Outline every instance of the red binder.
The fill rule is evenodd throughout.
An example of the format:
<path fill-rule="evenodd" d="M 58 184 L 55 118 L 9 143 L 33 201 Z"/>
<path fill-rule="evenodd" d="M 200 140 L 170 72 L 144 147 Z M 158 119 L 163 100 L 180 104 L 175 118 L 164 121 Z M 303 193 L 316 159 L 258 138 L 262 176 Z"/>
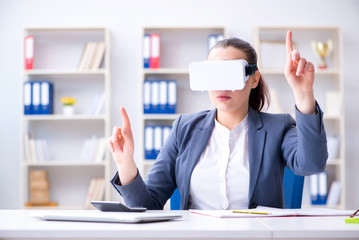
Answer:
<path fill-rule="evenodd" d="M 150 38 L 151 46 L 150 63 L 150 68 L 159 68 L 160 66 L 160 35 L 158 34 L 151 34 Z"/>
<path fill-rule="evenodd" d="M 25 68 L 27 70 L 33 69 L 34 55 L 34 37 L 30 35 L 28 35 L 27 37 L 26 35 L 24 42 L 25 40 L 24 46 L 25 46 L 24 50 Z"/>

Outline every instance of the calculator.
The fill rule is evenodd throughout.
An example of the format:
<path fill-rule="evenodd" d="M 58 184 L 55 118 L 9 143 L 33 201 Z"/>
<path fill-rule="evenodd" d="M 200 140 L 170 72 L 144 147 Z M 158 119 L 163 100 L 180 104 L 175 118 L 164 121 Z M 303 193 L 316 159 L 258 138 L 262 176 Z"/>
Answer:
<path fill-rule="evenodd" d="M 134 207 L 131 206 L 131 207 L 125 205 L 120 202 L 110 201 L 91 201 L 91 204 L 97 209 L 101 211 L 108 212 L 143 212 L 147 210 L 147 208 L 138 206 Z"/>

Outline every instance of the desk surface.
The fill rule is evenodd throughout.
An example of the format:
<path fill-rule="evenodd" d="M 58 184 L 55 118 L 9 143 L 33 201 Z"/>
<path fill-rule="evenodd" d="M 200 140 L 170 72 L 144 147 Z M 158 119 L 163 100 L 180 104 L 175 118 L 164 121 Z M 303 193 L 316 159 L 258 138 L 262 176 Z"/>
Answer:
<path fill-rule="evenodd" d="M 53 239 L 79 239 L 83 238 L 100 239 L 112 238 L 123 239 L 224 239 L 311 239 L 315 238 L 336 239 L 359 239 L 359 224 L 346 224 L 344 221 L 345 217 L 282 217 L 260 218 L 217 218 L 190 213 L 187 211 L 178 211 L 174 212 L 184 215 L 182 219 L 163 222 L 136 224 L 110 223 L 78 222 L 45 221 L 32 217 L 32 215 L 44 211 L 35 210 L 0 210 L 0 239 L 36 239 L 40 238 Z"/>

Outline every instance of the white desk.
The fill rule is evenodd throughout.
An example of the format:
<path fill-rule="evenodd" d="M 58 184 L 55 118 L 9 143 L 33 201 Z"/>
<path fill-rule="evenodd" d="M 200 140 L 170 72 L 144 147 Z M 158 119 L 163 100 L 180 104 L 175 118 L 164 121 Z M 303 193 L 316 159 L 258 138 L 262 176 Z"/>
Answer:
<path fill-rule="evenodd" d="M 198 215 L 183 211 L 175 212 L 183 215 L 183 219 L 164 222 L 137 224 L 107 223 L 75 222 L 44 221 L 31 216 L 31 214 L 40 211 L 30 210 L 0 210 L 0 239 L 37 239 L 41 238 L 46 239 L 105 239 L 109 238 L 124 239 L 311 239 L 315 238 L 334 239 L 359 239 L 359 224 L 344 224 L 345 217 L 313 217 L 309 218 L 305 217 L 250 218 L 238 218 L 232 219 L 226 218 L 218 218 Z"/>

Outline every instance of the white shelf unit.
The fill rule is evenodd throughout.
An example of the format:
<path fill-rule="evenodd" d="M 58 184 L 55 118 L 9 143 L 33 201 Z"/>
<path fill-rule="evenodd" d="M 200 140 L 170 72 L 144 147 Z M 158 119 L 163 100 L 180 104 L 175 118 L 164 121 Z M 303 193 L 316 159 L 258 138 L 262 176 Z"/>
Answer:
<path fill-rule="evenodd" d="M 106 147 L 104 159 L 100 162 L 81 161 L 80 157 L 85 140 L 96 134 L 97 138 L 110 137 L 110 51 L 110 34 L 109 29 L 100 27 L 92 27 L 80 28 L 25 28 L 23 32 L 24 36 L 33 35 L 35 40 L 34 61 L 34 66 L 32 70 L 26 70 L 22 65 L 21 86 L 26 81 L 31 80 L 48 81 L 53 84 L 53 114 L 43 115 L 25 115 L 22 104 L 21 134 L 21 207 L 25 208 L 29 198 L 29 183 L 28 179 L 30 170 L 44 170 L 48 172 L 48 178 L 50 185 L 50 201 L 58 203 L 57 207 L 35 207 L 49 209 L 79 209 L 83 208 L 91 179 L 100 177 L 105 179 L 104 200 L 110 200 L 110 155 Z M 105 51 L 103 61 L 99 69 L 93 70 L 77 70 L 87 42 L 105 42 Z M 34 139 L 41 138 L 47 141 L 52 160 L 31 162 L 25 152 L 24 139 L 25 134 Z M 75 105 L 75 114 L 71 116 L 65 116 L 62 111 L 62 105 L 60 99 L 65 96 L 75 97 L 77 101 Z M 97 115 L 92 114 L 91 110 L 98 102 L 93 99 L 104 93 L 105 97 L 105 102 L 102 112 Z M 23 91 L 20 96 L 23 98 Z"/>
<path fill-rule="evenodd" d="M 341 29 L 337 27 L 293 27 L 287 26 L 279 27 L 261 26 L 255 29 L 255 45 L 258 55 L 258 62 L 260 71 L 264 79 L 267 83 L 270 89 L 275 91 L 283 112 L 290 112 L 294 117 L 294 97 L 289 85 L 284 76 L 284 68 L 286 56 L 285 40 L 287 30 L 292 30 L 293 47 L 299 50 L 300 54 L 315 65 L 316 69 L 314 87 L 315 97 L 324 112 L 324 123 L 328 137 L 339 137 L 340 143 L 338 156 L 332 159 L 328 159 L 326 170 L 328 174 L 328 193 L 333 182 L 338 180 L 341 184 L 341 190 L 339 202 L 336 208 L 345 209 L 346 184 L 345 183 L 345 134 L 344 95 L 344 88 L 342 50 L 342 40 Z M 333 49 L 331 53 L 327 58 L 327 69 L 318 69 L 320 59 L 316 52 L 312 49 L 312 40 L 325 42 L 329 39 L 333 40 Z M 326 97 L 327 93 L 333 91 L 339 93 L 340 99 L 340 113 L 335 116 L 331 116 L 325 115 L 328 109 Z M 323 205 L 305 205 L 305 200 L 303 199 L 303 207 L 314 207 Z M 304 191 L 309 191 L 305 185 Z M 306 192 L 302 194 L 305 196 Z"/>
<path fill-rule="evenodd" d="M 229 37 L 226 28 L 221 26 L 207 26 L 203 27 L 144 27 L 142 33 L 141 40 L 145 34 L 153 34 L 155 33 L 160 35 L 160 68 L 156 69 L 147 68 L 143 68 L 143 61 L 141 61 L 140 86 L 140 97 L 141 95 L 140 108 L 141 115 L 140 124 L 140 130 L 139 157 L 140 155 L 139 168 L 142 176 L 145 177 L 149 169 L 156 160 L 146 160 L 144 154 L 144 129 L 146 125 L 167 125 L 171 126 L 173 122 L 180 114 L 200 111 L 210 109 L 211 105 L 207 93 L 203 92 L 194 92 L 189 89 L 189 76 L 188 67 L 191 62 L 198 61 L 202 61 L 207 58 L 208 50 L 207 42 L 209 34 L 221 34 L 225 37 Z M 144 114 L 143 103 L 143 84 L 144 80 L 175 80 L 177 83 L 177 106 L 175 114 Z M 140 58 L 143 59 L 142 52 Z"/>

